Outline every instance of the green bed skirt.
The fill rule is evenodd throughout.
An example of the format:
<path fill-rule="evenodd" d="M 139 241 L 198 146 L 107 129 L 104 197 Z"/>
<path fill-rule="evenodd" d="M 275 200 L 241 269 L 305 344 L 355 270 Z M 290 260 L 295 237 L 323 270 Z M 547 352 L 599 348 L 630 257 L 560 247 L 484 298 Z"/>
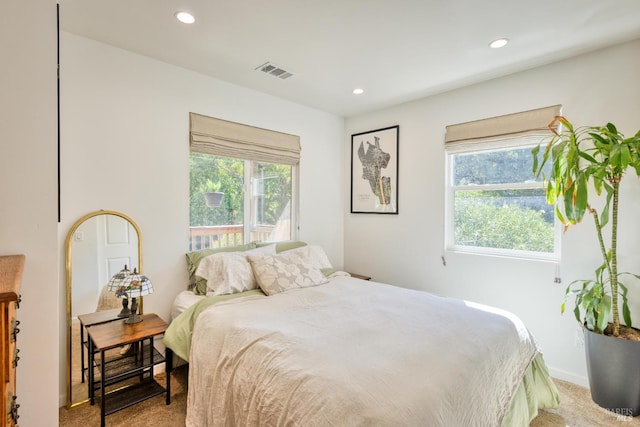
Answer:
<path fill-rule="evenodd" d="M 543 359 L 542 354 L 538 354 L 534 359 L 527 370 L 514 396 L 509 410 L 503 420 L 502 427 L 510 427 L 529 426 L 531 421 L 537 416 L 539 409 L 546 409 L 557 408 L 560 401 L 558 391 L 549 374 Z"/>

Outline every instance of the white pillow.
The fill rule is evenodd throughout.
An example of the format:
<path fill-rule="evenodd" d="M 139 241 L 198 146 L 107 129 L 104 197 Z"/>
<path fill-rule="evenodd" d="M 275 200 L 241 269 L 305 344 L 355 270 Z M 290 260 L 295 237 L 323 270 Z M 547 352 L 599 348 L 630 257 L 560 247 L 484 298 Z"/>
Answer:
<path fill-rule="evenodd" d="M 300 247 L 282 252 L 280 254 L 297 254 L 305 258 L 309 259 L 312 266 L 318 269 L 322 269 L 333 268 L 327 256 L 322 247 L 315 245 L 307 245 Z"/>
<path fill-rule="evenodd" d="M 275 244 L 241 252 L 222 252 L 210 255 L 201 260 L 195 274 L 207 280 L 207 296 L 216 295 L 221 295 L 237 293 L 257 288 L 258 286 L 253 274 L 251 267 L 247 260 L 247 256 L 251 254 L 257 256 L 275 254 Z"/>
<path fill-rule="evenodd" d="M 255 256 L 249 255 L 248 260 L 252 267 L 256 281 L 266 295 L 271 295 L 291 289 L 315 286 L 329 282 L 319 268 L 315 267 L 309 258 L 292 250 L 281 253 L 277 255 L 267 256 Z"/>

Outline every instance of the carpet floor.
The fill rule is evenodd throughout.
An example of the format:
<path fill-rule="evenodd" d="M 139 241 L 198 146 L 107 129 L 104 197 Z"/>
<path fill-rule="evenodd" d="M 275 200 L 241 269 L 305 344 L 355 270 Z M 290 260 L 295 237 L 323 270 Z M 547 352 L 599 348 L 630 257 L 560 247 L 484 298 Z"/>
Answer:
<path fill-rule="evenodd" d="M 588 389 L 560 380 L 554 380 L 560 393 L 561 403 L 558 409 L 540 411 L 538 417 L 531 422 L 531 427 L 603 427 L 607 426 L 630 427 L 640 427 L 640 417 L 635 418 L 619 417 L 601 408 L 592 401 Z M 186 405 L 187 366 L 178 367 L 172 374 L 171 387 L 171 404 L 166 406 L 164 396 L 158 396 L 110 415 L 106 416 L 106 425 L 110 427 L 123 427 L 127 426 L 146 427 L 180 427 L 185 425 Z M 59 426 L 64 427 L 91 427 L 100 425 L 100 406 L 83 404 L 70 409 L 60 408 L 59 415 Z M 159 383 L 164 384 L 165 374 L 157 374 L 156 379 Z"/>

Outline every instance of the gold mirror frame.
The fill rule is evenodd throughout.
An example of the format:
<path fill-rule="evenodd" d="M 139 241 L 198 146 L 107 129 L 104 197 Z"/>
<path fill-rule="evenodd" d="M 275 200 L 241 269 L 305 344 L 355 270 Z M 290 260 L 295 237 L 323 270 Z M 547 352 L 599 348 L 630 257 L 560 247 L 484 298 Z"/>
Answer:
<path fill-rule="evenodd" d="M 88 397 L 76 402 L 72 402 L 72 384 L 71 380 L 72 366 L 72 267 L 71 244 L 74 236 L 78 228 L 88 220 L 101 215 L 113 215 L 123 219 L 133 226 L 137 234 L 138 264 L 138 271 L 142 274 L 142 237 L 140 229 L 134 220 L 128 216 L 120 212 L 108 210 L 99 210 L 85 215 L 76 221 L 68 232 L 65 242 L 65 256 L 66 262 L 65 266 L 66 274 L 66 309 L 67 331 L 66 350 L 67 348 L 66 361 L 66 386 L 67 396 L 66 407 L 69 408 L 82 404 L 88 401 Z M 139 297 L 139 312 L 143 314 L 143 298 Z"/>

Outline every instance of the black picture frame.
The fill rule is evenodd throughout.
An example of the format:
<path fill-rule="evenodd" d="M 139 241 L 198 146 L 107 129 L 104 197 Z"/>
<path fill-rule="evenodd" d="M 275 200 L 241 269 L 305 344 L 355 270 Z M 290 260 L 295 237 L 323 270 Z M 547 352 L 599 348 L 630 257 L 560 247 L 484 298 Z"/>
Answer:
<path fill-rule="evenodd" d="M 399 164 L 399 125 L 353 134 L 351 138 L 351 175 L 350 179 L 351 189 L 350 212 L 355 213 L 384 214 L 398 214 L 398 186 Z"/>

